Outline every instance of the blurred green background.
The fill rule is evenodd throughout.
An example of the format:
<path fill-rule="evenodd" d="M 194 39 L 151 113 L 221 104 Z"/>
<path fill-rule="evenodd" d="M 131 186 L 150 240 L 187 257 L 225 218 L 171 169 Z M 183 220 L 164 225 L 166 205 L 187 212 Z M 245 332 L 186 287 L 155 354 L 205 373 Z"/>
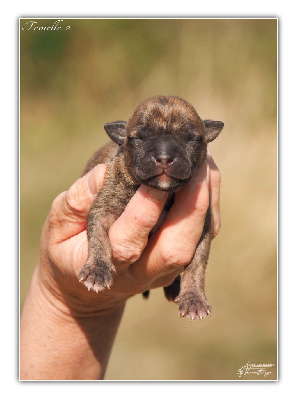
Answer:
<path fill-rule="evenodd" d="M 39 239 L 42 226 L 54 198 L 69 187 L 80 175 L 89 156 L 108 139 L 103 128 L 104 123 L 128 118 L 141 101 L 155 94 L 178 95 L 190 101 L 203 119 L 224 120 L 225 127 L 221 135 L 210 147 L 222 176 L 221 199 L 221 231 L 213 243 L 207 271 L 206 294 L 213 307 L 212 317 L 193 322 L 178 317 L 177 306 L 164 300 L 162 289 L 152 291 L 148 302 L 139 295 L 129 300 L 108 367 L 106 379 L 129 380 L 238 380 L 237 370 L 247 363 L 275 363 L 267 380 L 277 378 L 277 165 L 277 20 L 252 19 L 64 19 L 59 26 L 71 29 L 58 31 L 28 30 L 28 20 L 20 19 L 20 28 L 20 239 L 21 257 L 20 297 L 22 306 L 39 253 Z M 33 26 L 52 26 L 56 20 L 40 19 Z M 240 379 L 264 379 L 260 376 L 250 374 Z"/>

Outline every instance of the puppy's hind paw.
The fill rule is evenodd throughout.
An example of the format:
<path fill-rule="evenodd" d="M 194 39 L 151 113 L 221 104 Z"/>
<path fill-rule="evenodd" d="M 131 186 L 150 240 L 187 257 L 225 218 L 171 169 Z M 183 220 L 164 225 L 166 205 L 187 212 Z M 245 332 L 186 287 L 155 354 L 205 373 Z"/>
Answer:
<path fill-rule="evenodd" d="M 195 319 L 204 319 L 207 315 L 211 315 L 211 311 L 212 309 L 207 300 L 205 295 L 198 295 L 192 292 L 190 293 L 185 293 L 179 296 L 179 307 L 180 317 L 187 317 L 192 321 Z"/>

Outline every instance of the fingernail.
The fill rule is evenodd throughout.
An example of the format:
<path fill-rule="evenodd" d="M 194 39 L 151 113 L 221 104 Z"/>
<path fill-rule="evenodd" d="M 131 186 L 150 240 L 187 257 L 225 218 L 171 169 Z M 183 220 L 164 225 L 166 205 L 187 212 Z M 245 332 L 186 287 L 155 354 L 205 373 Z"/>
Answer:
<path fill-rule="evenodd" d="M 90 171 L 87 175 L 89 174 L 89 176 L 87 182 L 88 188 L 91 195 L 93 196 L 97 195 L 98 192 L 103 183 L 105 172 L 105 168 L 102 168 L 102 166 L 98 165 Z"/>
<path fill-rule="evenodd" d="M 168 193 L 154 188 L 146 187 L 146 192 L 147 198 L 151 200 L 155 200 L 162 201 L 166 199 L 168 195 Z"/>
<path fill-rule="evenodd" d="M 187 186 L 188 186 L 188 190 L 190 190 L 190 193 L 196 193 L 198 189 L 198 187 L 207 183 L 208 183 L 209 169 L 209 167 L 207 163 L 205 164 L 207 167 L 202 170 L 202 166 L 200 169 L 197 175 L 193 177 Z"/>
<path fill-rule="evenodd" d="M 92 196 L 95 196 L 96 194 L 95 175 L 94 177 L 95 173 L 93 170 L 89 172 L 89 175 L 87 183 L 89 191 Z"/>
<path fill-rule="evenodd" d="M 206 160 L 200 169 L 198 175 L 196 177 L 196 182 L 199 183 L 204 183 L 208 181 L 209 171 L 209 165 L 207 161 Z"/>

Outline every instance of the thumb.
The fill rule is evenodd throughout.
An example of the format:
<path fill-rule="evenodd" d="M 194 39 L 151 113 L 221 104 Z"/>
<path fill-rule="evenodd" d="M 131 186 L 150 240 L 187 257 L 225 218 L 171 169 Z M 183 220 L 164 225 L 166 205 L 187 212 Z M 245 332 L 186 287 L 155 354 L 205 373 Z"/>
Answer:
<path fill-rule="evenodd" d="M 50 229 L 55 231 L 55 242 L 61 242 L 70 238 L 83 231 L 86 227 L 86 220 L 91 206 L 95 198 L 103 183 L 106 167 L 104 164 L 99 164 L 84 176 L 80 178 L 70 187 L 68 191 L 64 192 L 57 196 L 52 205 L 50 213 L 48 218 Z"/>

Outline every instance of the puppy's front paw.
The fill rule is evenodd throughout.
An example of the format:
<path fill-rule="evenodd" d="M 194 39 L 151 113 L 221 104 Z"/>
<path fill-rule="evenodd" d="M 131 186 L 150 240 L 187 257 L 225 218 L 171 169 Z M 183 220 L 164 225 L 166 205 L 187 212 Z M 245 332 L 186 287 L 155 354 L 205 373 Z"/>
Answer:
<path fill-rule="evenodd" d="M 97 293 L 107 288 L 109 289 L 113 283 L 112 271 L 114 270 L 114 266 L 109 266 L 102 262 L 97 263 L 96 265 L 92 265 L 87 261 L 85 265 L 79 275 L 79 281 L 84 283 L 84 285 L 88 288 L 88 292 L 91 289 Z"/>
<path fill-rule="evenodd" d="M 204 294 L 200 295 L 194 292 L 187 292 L 180 294 L 176 301 L 179 303 L 179 307 L 180 317 L 186 317 L 192 320 L 196 319 L 202 319 L 208 315 L 211 315 L 211 311 L 212 309 L 207 300 Z"/>

